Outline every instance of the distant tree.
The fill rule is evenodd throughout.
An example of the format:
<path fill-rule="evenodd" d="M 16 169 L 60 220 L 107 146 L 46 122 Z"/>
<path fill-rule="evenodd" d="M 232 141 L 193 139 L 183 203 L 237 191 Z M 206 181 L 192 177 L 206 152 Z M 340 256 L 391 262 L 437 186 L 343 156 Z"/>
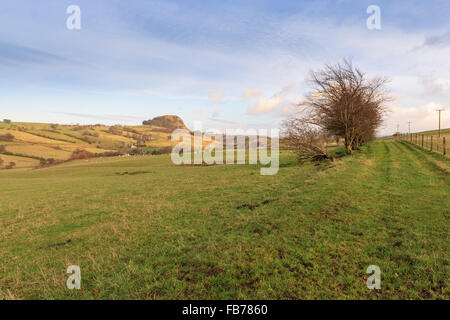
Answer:
<path fill-rule="evenodd" d="M 58 128 L 58 124 L 52 124 L 49 126 L 53 129 L 57 129 Z"/>
<path fill-rule="evenodd" d="M 70 160 L 74 160 L 85 159 L 94 158 L 95 156 L 95 154 L 87 151 L 79 149 L 74 151 L 69 159 Z"/>
<path fill-rule="evenodd" d="M 7 124 L 10 124 L 11 122 L 11 120 L 7 119 L 3 119 L 3 122 Z"/>
<path fill-rule="evenodd" d="M 122 127 L 118 125 L 113 126 L 109 127 L 109 133 L 116 135 L 122 135 L 122 131 L 123 131 Z"/>
<path fill-rule="evenodd" d="M 79 131 L 83 130 L 83 127 L 77 124 L 77 125 L 72 128 L 72 131 Z"/>
<path fill-rule="evenodd" d="M 9 142 L 14 140 L 14 136 L 12 134 L 8 133 L 7 134 L 1 135 L 0 136 L 0 141 L 7 141 Z"/>
<path fill-rule="evenodd" d="M 40 160 L 40 166 L 42 167 L 46 167 L 51 166 L 57 163 L 57 161 L 53 158 L 46 159 L 42 158 Z"/>
<path fill-rule="evenodd" d="M 10 162 L 8 165 L 7 167 L 6 165 L 6 169 L 13 169 L 16 165 L 16 163 L 15 162 Z"/>
<path fill-rule="evenodd" d="M 156 155 L 169 154 L 172 152 L 172 147 L 168 146 L 160 148 L 156 149 L 153 149 L 151 153 L 152 155 Z"/>

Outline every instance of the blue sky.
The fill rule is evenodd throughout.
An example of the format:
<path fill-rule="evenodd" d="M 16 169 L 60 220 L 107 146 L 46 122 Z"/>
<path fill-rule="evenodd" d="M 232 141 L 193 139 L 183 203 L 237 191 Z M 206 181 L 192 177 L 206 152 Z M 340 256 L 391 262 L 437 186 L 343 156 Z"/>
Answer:
<path fill-rule="evenodd" d="M 201 120 L 207 128 L 249 127 L 258 128 L 277 127 L 309 90 L 306 79 L 308 71 L 348 57 L 370 76 L 385 75 L 391 79 L 390 89 L 395 99 L 390 105 L 391 111 L 380 134 L 393 133 L 398 122 L 403 132 L 407 127 L 407 121 L 412 120 L 413 131 L 435 128 L 437 123 L 436 107 L 450 105 L 450 1 L 405 1 L 401 0 L 341 1 L 223 1 L 65 0 L 1 0 L 0 8 L 0 117 L 20 121 L 71 123 L 139 124 L 142 120 L 165 114 L 178 114 L 191 128 L 195 120 Z M 367 30 L 367 7 L 374 4 L 381 8 L 381 30 Z M 78 5 L 81 9 L 81 30 L 67 30 L 68 5 Z M 443 113 L 443 126 L 450 127 L 450 107 L 447 113 Z"/>

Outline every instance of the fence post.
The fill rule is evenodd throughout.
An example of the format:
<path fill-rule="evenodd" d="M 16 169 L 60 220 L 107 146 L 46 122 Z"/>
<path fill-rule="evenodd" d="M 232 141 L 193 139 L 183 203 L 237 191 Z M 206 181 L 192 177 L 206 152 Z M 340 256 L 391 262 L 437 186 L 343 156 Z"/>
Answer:
<path fill-rule="evenodd" d="M 424 136 L 422 133 L 422 140 L 421 143 L 423 149 L 424 146 Z"/>
<path fill-rule="evenodd" d="M 433 151 L 433 136 L 431 136 L 431 140 L 430 151 Z"/>
<path fill-rule="evenodd" d="M 443 138 L 443 154 L 445 157 L 446 153 L 446 140 L 444 136 Z"/>

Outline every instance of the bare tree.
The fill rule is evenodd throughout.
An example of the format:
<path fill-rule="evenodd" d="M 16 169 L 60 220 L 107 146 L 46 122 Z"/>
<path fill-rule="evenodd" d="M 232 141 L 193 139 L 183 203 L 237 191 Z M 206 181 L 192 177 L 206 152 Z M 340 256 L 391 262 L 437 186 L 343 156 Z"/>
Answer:
<path fill-rule="evenodd" d="M 353 66 L 349 60 L 344 61 L 335 65 L 326 65 L 324 69 L 311 72 L 312 92 L 306 97 L 306 101 L 299 105 L 303 114 L 300 123 L 314 125 L 320 128 L 329 136 L 339 137 L 343 138 L 347 153 L 351 153 L 354 149 L 359 147 L 364 143 L 375 138 L 377 128 L 381 125 L 386 110 L 385 105 L 390 98 L 385 87 L 388 82 L 386 78 L 377 77 L 368 79 L 363 72 Z"/>

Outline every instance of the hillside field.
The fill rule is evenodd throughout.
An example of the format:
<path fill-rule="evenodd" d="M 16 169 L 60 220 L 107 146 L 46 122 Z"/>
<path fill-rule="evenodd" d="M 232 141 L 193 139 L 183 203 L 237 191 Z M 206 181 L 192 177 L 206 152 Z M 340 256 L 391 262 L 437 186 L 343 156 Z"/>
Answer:
<path fill-rule="evenodd" d="M 160 150 L 161 148 L 174 146 L 174 142 L 170 141 L 171 129 L 150 125 L 134 126 L 76 125 L 62 125 L 38 123 L 15 123 L 0 123 L 0 157 L 4 162 L 0 169 L 6 167 L 11 161 L 16 164 L 15 168 L 34 168 L 39 167 L 41 161 L 48 161 L 63 162 L 69 160 L 75 151 L 80 150 L 99 155 L 121 151 L 123 153 L 131 152 L 135 148 L 139 147 L 149 153 Z M 9 134 L 14 138 L 9 141 L 1 137 Z"/>
<path fill-rule="evenodd" d="M 0 170 L 0 299 L 449 299 L 450 159 L 421 149 L 405 141 L 383 140 L 365 145 L 361 151 L 333 162 L 299 165 L 292 154 L 282 151 L 278 175 L 261 176 L 257 165 L 174 166 L 167 155 L 100 158 L 74 161 L 43 169 Z M 381 270 L 381 290 L 369 290 L 366 286 L 366 270 L 369 265 L 378 265 Z M 77 264 L 81 269 L 81 290 L 68 290 L 66 268 Z M 63 140 L 79 138 L 67 128 L 56 134 Z M 51 142 L 39 140 L 36 145 L 50 147 Z M 97 128 L 101 136 L 111 137 Z M 62 140 L 60 149 L 67 150 Z"/>

